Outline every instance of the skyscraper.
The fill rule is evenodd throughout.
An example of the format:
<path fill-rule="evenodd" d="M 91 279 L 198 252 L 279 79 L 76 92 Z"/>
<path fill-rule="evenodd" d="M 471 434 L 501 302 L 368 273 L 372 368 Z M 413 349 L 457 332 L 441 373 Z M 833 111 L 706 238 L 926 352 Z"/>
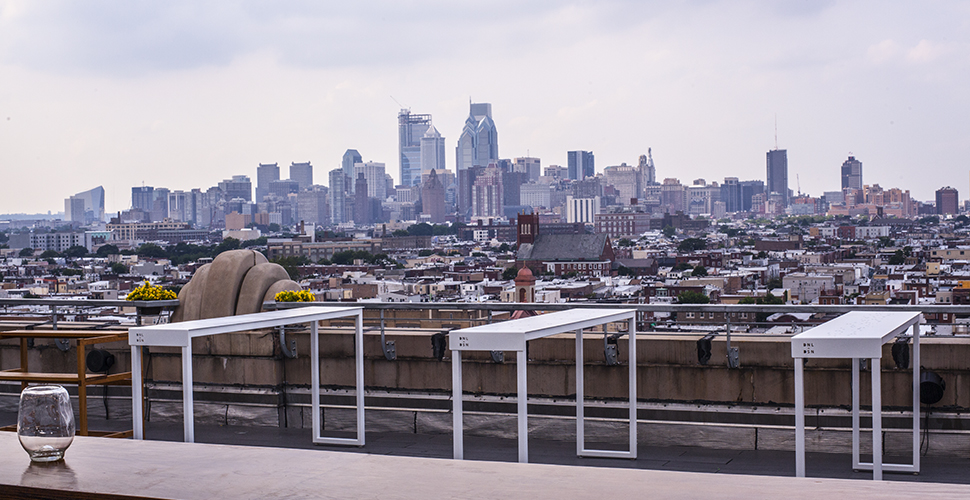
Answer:
<path fill-rule="evenodd" d="M 300 190 L 306 189 L 313 185 L 313 175 L 312 170 L 313 168 L 310 162 L 300 163 L 292 162 L 289 168 L 289 179 L 297 182 Z"/>
<path fill-rule="evenodd" d="M 330 220 L 333 225 L 337 225 L 344 222 L 345 205 L 346 197 L 346 184 L 348 184 L 350 178 L 345 175 L 343 168 L 337 168 L 329 172 L 330 216 Z"/>
<path fill-rule="evenodd" d="M 90 190 L 78 193 L 66 199 L 65 200 L 65 219 L 88 224 L 94 222 L 103 222 L 105 213 L 105 190 L 101 185 Z M 78 202 L 73 202 L 72 199 L 77 199 L 82 200 L 83 205 L 78 213 Z"/>
<path fill-rule="evenodd" d="M 721 192 L 721 199 L 725 204 L 725 211 L 730 213 L 735 212 L 742 211 L 742 192 L 741 185 L 737 177 L 725 177 L 723 183 L 720 188 Z"/>
<path fill-rule="evenodd" d="M 498 160 L 497 129 L 492 119 L 490 103 L 471 103 L 470 108 L 470 114 L 466 121 L 458 141 L 458 145 L 456 149 L 456 169 L 460 171 L 475 166 L 485 166 Z"/>
<path fill-rule="evenodd" d="M 472 211 L 474 216 L 481 217 L 493 217 L 502 216 L 504 208 L 503 202 L 502 181 L 502 171 L 494 164 L 485 168 L 482 173 L 474 180 L 472 197 L 473 201 Z"/>
<path fill-rule="evenodd" d="M 427 215 L 430 223 L 439 223 L 445 221 L 445 187 L 439 178 L 436 171 L 432 170 L 421 190 L 422 214 Z"/>
<path fill-rule="evenodd" d="M 218 187 L 224 192 L 225 198 L 228 201 L 236 198 L 240 198 L 248 202 L 252 202 L 252 184 L 250 178 L 244 175 L 236 175 L 229 179 L 224 180 L 218 183 Z"/>
<path fill-rule="evenodd" d="M 537 181 L 542 172 L 540 158 L 532 157 L 520 157 L 514 159 L 513 168 L 514 172 L 523 172 L 527 174 L 529 181 Z"/>
<path fill-rule="evenodd" d="M 440 172 L 446 169 L 445 160 L 445 140 L 433 125 L 428 127 L 424 135 L 420 140 L 420 174 L 416 178 L 412 177 L 410 185 L 402 181 L 402 185 L 408 186 L 412 185 L 421 184 L 421 177 L 428 174 L 433 170 Z"/>
<path fill-rule="evenodd" d="M 774 149 L 767 152 L 767 180 L 765 188 L 768 194 L 777 193 L 781 196 L 783 206 L 787 207 L 789 203 L 788 170 L 787 159 L 787 150 Z"/>
<path fill-rule="evenodd" d="M 409 109 L 402 109 L 398 114 L 399 136 L 400 181 L 403 186 L 420 185 L 422 163 L 422 152 L 421 141 L 431 127 L 431 114 L 412 114 Z"/>
<path fill-rule="evenodd" d="M 147 213 L 150 213 L 153 207 L 154 193 L 154 188 L 151 186 L 137 186 L 132 188 L 132 197 L 131 208 L 142 210 Z"/>
<path fill-rule="evenodd" d="M 849 156 L 847 160 L 842 164 L 841 171 L 841 185 L 842 189 L 848 188 L 859 189 L 863 189 L 862 170 L 862 163 L 853 156 Z"/>
<path fill-rule="evenodd" d="M 383 163 L 369 161 L 365 163 L 358 163 L 354 165 L 355 179 L 355 185 L 361 185 L 359 181 L 361 173 L 366 181 L 367 192 L 366 196 L 372 198 L 385 199 L 386 195 L 385 164 Z M 355 187 L 355 195 L 356 193 L 356 186 Z"/>
<path fill-rule="evenodd" d="M 579 150 L 577 151 L 568 151 L 567 168 L 567 174 L 569 179 L 578 180 L 582 180 L 588 177 L 594 177 L 595 173 L 594 156 L 592 152 Z"/>
<path fill-rule="evenodd" d="M 947 186 L 936 191 L 936 213 L 941 215 L 948 214 L 955 214 L 959 213 L 959 200 L 958 191 L 954 188 Z"/>
<path fill-rule="evenodd" d="M 263 197 L 269 194 L 269 183 L 280 179 L 280 171 L 277 163 L 269 164 L 264 164 L 260 163 L 257 168 L 257 176 L 256 197 L 255 201 L 259 202 L 263 200 Z"/>
<path fill-rule="evenodd" d="M 346 192 L 353 193 L 354 188 L 353 184 L 356 177 L 354 170 L 355 164 L 362 163 L 362 157 L 356 149 L 348 149 L 344 154 L 342 158 L 342 167 L 344 174 L 349 180 L 345 185 Z"/>

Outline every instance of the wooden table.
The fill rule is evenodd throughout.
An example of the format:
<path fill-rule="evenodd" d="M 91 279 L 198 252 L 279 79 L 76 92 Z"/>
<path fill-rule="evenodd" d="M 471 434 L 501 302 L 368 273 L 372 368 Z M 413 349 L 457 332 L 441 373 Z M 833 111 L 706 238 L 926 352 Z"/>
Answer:
<path fill-rule="evenodd" d="M 62 385 L 67 384 L 78 385 L 78 394 L 79 416 L 77 431 L 79 435 L 92 435 L 114 437 L 128 437 L 132 435 L 132 430 L 117 432 L 94 431 L 88 430 L 87 401 L 87 385 L 129 385 L 133 376 L 131 371 L 111 374 L 86 372 L 86 346 L 125 341 L 129 334 L 125 331 L 73 330 L 36 330 L 16 329 L 0 332 L 0 339 L 9 338 L 20 338 L 20 367 L 0 371 L 0 381 L 20 381 L 24 390 L 29 383 Z M 32 372 L 28 368 L 28 339 L 75 339 L 77 343 L 76 355 L 77 359 L 77 373 Z"/>
<path fill-rule="evenodd" d="M 313 306 L 258 313 L 130 328 L 128 338 L 132 351 L 132 369 L 134 376 L 132 387 L 132 403 L 135 439 L 143 439 L 142 414 L 143 402 L 142 379 L 142 346 L 161 346 L 180 347 L 182 352 L 184 431 L 184 441 L 194 442 L 193 380 L 192 367 L 192 339 L 198 337 L 282 326 L 301 323 L 311 323 L 311 387 L 313 442 L 323 444 L 345 444 L 364 446 L 364 419 L 363 348 L 362 307 L 329 307 Z M 323 437 L 320 422 L 319 336 L 318 321 L 346 317 L 355 318 L 356 327 L 355 331 L 357 423 L 357 438 L 341 438 Z"/>
<path fill-rule="evenodd" d="M 576 332 L 576 380 L 577 456 L 635 459 L 637 454 L 636 392 L 636 309 L 605 309 L 583 308 L 494 323 L 452 331 L 448 336 L 452 357 L 453 379 L 453 417 L 454 459 L 463 459 L 463 396 L 461 362 L 461 351 L 516 351 L 517 383 L 518 454 L 519 462 L 528 463 L 527 391 L 526 342 L 556 334 Z M 620 321 L 628 323 L 629 367 L 629 451 L 586 449 L 584 437 L 584 392 L 583 329 Z"/>

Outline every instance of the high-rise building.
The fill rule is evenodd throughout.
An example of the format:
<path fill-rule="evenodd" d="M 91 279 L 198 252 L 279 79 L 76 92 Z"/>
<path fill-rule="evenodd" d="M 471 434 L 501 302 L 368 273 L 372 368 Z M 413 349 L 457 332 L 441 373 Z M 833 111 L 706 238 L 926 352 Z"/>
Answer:
<path fill-rule="evenodd" d="M 421 190 L 422 214 L 428 216 L 429 222 L 434 223 L 445 222 L 445 187 L 439 178 L 436 171 L 432 170 Z"/>
<path fill-rule="evenodd" d="M 721 194 L 720 199 L 725 205 L 725 211 L 729 213 L 742 211 L 742 192 L 738 177 L 725 177 L 723 183 L 720 187 Z"/>
<path fill-rule="evenodd" d="M 398 116 L 399 137 L 400 181 L 402 185 L 409 186 L 420 184 L 422 164 L 422 154 L 421 141 L 431 127 L 431 114 L 412 114 L 409 109 L 402 109 Z"/>
<path fill-rule="evenodd" d="M 370 189 L 368 180 L 364 172 L 358 170 L 358 176 L 355 181 L 354 210 L 354 221 L 356 225 L 364 225 L 372 223 L 372 219 L 370 197 L 367 193 Z"/>
<path fill-rule="evenodd" d="M 575 180 L 582 180 L 586 178 L 595 176 L 594 156 L 592 152 L 579 150 L 577 151 L 569 151 L 567 160 L 568 178 Z"/>
<path fill-rule="evenodd" d="M 73 221 L 88 224 L 95 222 L 103 222 L 105 214 L 105 190 L 101 185 L 90 190 L 78 193 L 66 199 L 65 200 L 65 219 Z M 83 201 L 83 207 L 78 213 L 76 202 L 70 201 L 75 198 Z"/>
<path fill-rule="evenodd" d="M 369 161 L 364 163 L 358 163 L 354 165 L 355 179 L 359 179 L 361 174 L 363 174 L 368 191 L 365 195 L 370 198 L 377 198 L 383 200 L 386 196 L 385 164 L 383 163 Z M 356 185 L 359 185 L 359 181 L 355 181 L 355 189 L 354 193 L 356 194 Z"/>
<path fill-rule="evenodd" d="M 84 199 L 76 196 L 71 196 L 65 200 L 64 221 L 75 222 L 82 224 L 85 223 L 85 206 Z"/>
<path fill-rule="evenodd" d="M 154 195 L 153 203 L 151 213 L 151 221 L 162 221 L 169 216 L 168 206 L 170 189 L 164 188 L 156 188 L 153 193 Z"/>
<path fill-rule="evenodd" d="M 472 201 L 473 199 L 472 209 L 473 215 L 477 217 L 495 217 L 502 216 L 504 208 L 503 202 L 502 183 L 502 171 L 496 165 L 492 164 L 485 168 L 482 172 L 475 180 L 473 186 Z"/>
<path fill-rule="evenodd" d="M 758 180 L 753 180 L 749 181 L 741 181 L 741 211 L 751 211 L 753 206 L 753 198 L 758 195 L 765 193 L 765 182 Z"/>
<path fill-rule="evenodd" d="M 132 194 L 131 208 L 141 210 L 148 213 L 152 211 L 154 196 L 154 188 L 151 186 L 139 186 L 131 188 Z"/>
<path fill-rule="evenodd" d="M 630 205 L 637 202 L 632 201 L 638 199 L 640 194 L 640 173 L 638 169 L 624 163 L 618 166 L 609 166 L 604 169 L 604 175 L 607 185 L 611 185 L 618 191 L 619 195 L 617 200 L 617 204 Z"/>
<path fill-rule="evenodd" d="M 346 193 L 353 193 L 354 189 L 354 181 L 356 178 L 354 167 L 357 163 L 362 163 L 362 157 L 356 149 L 348 149 L 344 154 L 342 158 L 342 167 L 344 174 L 349 180 L 345 185 Z"/>
<path fill-rule="evenodd" d="M 297 182 L 300 190 L 306 189 L 313 185 L 313 168 L 310 162 L 301 163 L 291 162 L 289 169 L 289 179 Z"/>
<path fill-rule="evenodd" d="M 474 166 L 486 166 L 491 163 L 495 163 L 498 159 L 497 129 L 491 115 L 491 103 L 471 103 L 470 112 L 458 141 L 458 145 L 456 149 L 456 168 L 459 172 Z"/>
<path fill-rule="evenodd" d="M 654 163 L 652 157 L 652 149 L 648 148 L 648 155 L 641 155 L 639 159 L 638 167 L 640 174 L 640 180 L 641 190 L 647 186 L 656 185 L 656 173 Z"/>
<path fill-rule="evenodd" d="M 681 184 L 679 180 L 675 178 L 665 178 L 661 188 L 661 205 L 665 207 L 668 213 L 687 212 L 687 188 Z"/>
<path fill-rule="evenodd" d="M 408 186 L 422 184 L 421 179 L 432 171 L 441 172 L 446 169 L 445 160 L 445 140 L 434 126 L 429 126 L 425 134 L 420 140 L 421 157 L 420 176 L 416 179 L 412 179 L 412 184 L 407 184 L 402 181 L 402 185 Z"/>
<path fill-rule="evenodd" d="M 959 200 L 958 191 L 954 188 L 947 186 L 936 191 L 936 213 L 941 215 L 948 214 L 955 214 L 959 213 Z"/>
<path fill-rule="evenodd" d="M 330 205 L 331 210 L 330 213 L 331 217 L 330 221 L 334 226 L 347 221 L 344 218 L 345 211 L 346 191 L 346 184 L 349 183 L 349 177 L 346 176 L 343 167 L 329 171 Z"/>
<path fill-rule="evenodd" d="M 513 171 L 527 173 L 529 181 L 537 181 L 542 174 L 541 161 L 539 158 L 531 157 L 520 157 L 514 159 L 513 167 Z"/>
<path fill-rule="evenodd" d="M 297 220 L 305 222 L 320 225 L 326 225 L 330 223 L 329 196 L 328 187 L 317 185 L 312 185 L 307 188 L 300 191 L 297 195 Z"/>
<path fill-rule="evenodd" d="M 269 164 L 264 164 L 260 163 L 257 168 L 257 176 L 256 197 L 255 201 L 260 202 L 269 192 L 269 183 L 280 179 L 280 170 L 277 163 Z"/>
<path fill-rule="evenodd" d="M 788 171 L 787 158 L 787 150 L 774 149 L 767 152 L 767 175 L 766 190 L 768 194 L 773 193 L 778 193 L 781 197 L 783 206 L 787 206 L 789 202 Z"/>
<path fill-rule="evenodd" d="M 234 175 L 231 179 L 227 179 L 219 182 L 218 187 L 223 190 L 226 201 L 239 198 L 248 202 L 252 202 L 252 184 L 250 178 L 244 175 Z"/>
<path fill-rule="evenodd" d="M 586 198 L 576 198 L 572 196 L 566 196 L 566 223 L 594 223 L 595 215 L 600 212 L 600 197 Z"/>
<path fill-rule="evenodd" d="M 277 180 L 269 182 L 268 190 L 268 194 L 284 201 L 290 193 L 298 193 L 300 190 L 300 186 L 298 181 L 291 179 L 287 179 L 285 180 Z"/>
<path fill-rule="evenodd" d="M 842 164 L 841 171 L 841 187 L 844 188 L 863 189 L 862 168 L 862 163 L 853 156 L 849 156 L 847 160 Z"/>

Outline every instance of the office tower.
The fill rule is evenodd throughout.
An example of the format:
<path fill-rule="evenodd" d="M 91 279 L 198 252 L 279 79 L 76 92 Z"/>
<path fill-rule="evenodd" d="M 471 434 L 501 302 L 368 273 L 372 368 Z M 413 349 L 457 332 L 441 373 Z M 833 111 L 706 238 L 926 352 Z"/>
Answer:
<path fill-rule="evenodd" d="M 765 193 L 765 182 L 758 180 L 754 180 L 750 181 L 741 181 L 741 211 L 751 211 L 753 205 L 752 198 L 758 195 Z"/>
<path fill-rule="evenodd" d="M 768 194 L 777 193 L 781 196 L 783 206 L 787 206 L 789 202 L 788 173 L 787 156 L 787 150 L 774 149 L 767 152 L 767 176 L 766 189 Z"/>
<path fill-rule="evenodd" d="M 848 188 L 859 189 L 863 189 L 862 170 L 862 163 L 853 156 L 849 156 L 847 160 L 842 164 L 841 171 L 841 186 L 843 189 Z"/>
<path fill-rule="evenodd" d="M 342 168 L 345 176 L 349 179 L 345 186 L 346 192 L 353 193 L 354 187 L 354 181 L 356 177 L 354 170 L 354 166 L 358 163 L 362 163 L 362 157 L 356 149 L 348 149 L 344 154 L 342 158 Z"/>
<path fill-rule="evenodd" d="M 422 165 L 422 154 L 421 141 L 431 127 L 431 114 L 412 114 L 409 109 L 402 109 L 398 116 L 399 140 L 400 180 L 402 185 L 409 186 L 419 184 Z"/>
<path fill-rule="evenodd" d="M 155 188 L 153 192 L 154 196 L 151 213 L 151 221 L 161 221 L 168 217 L 168 199 L 170 190 L 166 188 Z"/>
<path fill-rule="evenodd" d="M 229 179 L 224 180 L 218 183 L 218 187 L 223 190 L 226 201 L 239 198 L 248 202 L 252 202 L 252 184 L 250 178 L 244 175 L 236 175 Z"/>
<path fill-rule="evenodd" d="M 687 188 L 681 184 L 679 180 L 675 178 L 665 178 L 661 187 L 661 205 L 666 208 L 667 213 L 686 212 L 687 204 Z"/>
<path fill-rule="evenodd" d="M 557 165 L 548 165 L 544 170 L 543 176 L 550 177 L 556 179 L 561 179 L 565 178 L 568 174 L 568 169 L 564 167 Z"/>
<path fill-rule="evenodd" d="M 146 212 L 150 212 L 152 208 L 154 196 L 154 188 L 150 186 L 131 187 L 132 195 L 131 208 L 142 210 Z"/>
<path fill-rule="evenodd" d="M 368 195 L 369 186 L 364 172 L 358 170 L 358 176 L 355 181 L 354 210 L 354 221 L 356 225 L 361 225 L 370 224 L 372 221 L 370 198 Z"/>
<path fill-rule="evenodd" d="M 421 157 L 420 176 L 416 179 L 412 179 L 412 184 L 407 184 L 402 181 L 402 185 L 421 185 L 423 176 L 428 174 L 433 170 L 440 172 L 446 169 L 445 160 L 445 140 L 434 126 L 429 126 L 426 133 L 420 140 Z"/>
<path fill-rule="evenodd" d="M 424 183 L 421 191 L 422 215 L 427 215 L 430 223 L 439 223 L 445 221 L 445 187 L 439 178 L 435 170 L 432 170 L 426 181 Z"/>
<path fill-rule="evenodd" d="M 383 163 L 369 161 L 364 163 L 358 163 L 354 165 L 355 179 L 359 180 L 361 173 L 365 178 L 368 191 L 365 196 L 372 198 L 377 198 L 383 200 L 386 196 L 385 164 Z M 356 188 L 360 181 L 355 181 L 355 187 L 354 192 L 356 195 Z"/>
<path fill-rule="evenodd" d="M 503 216 L 504 204 L 502 188 L 502 171 L 494 163 L 483 169 L 482 173 L 474 180 L 472 197 L 473 201 L 472 211 L 474 216 L 479 217 L 494 217 Z"/>
<path fill-rule="evenodd" d="M 260 202 L 269 192 L 269 182 L 281 179 L 280 178 L 280 170 L 277 163 L 269 164 L 262 164 L 260 163 L 257 168 L 257 178 L 256 197 L 255 201 Z"/>
<path fill-rule="evenodd" d="M 567 160 L 568 178 L 575 180 L 582 180 L 586 178 L 595 176 L 594 156 L 592 152 L 579 150 L 577 151 L 569 151 Z"/>
<path fill-rule="evenodd" d="M 343 167 L 329 171 L 329 178 L 331 218 L 331 222 L 334 226 L 347 221 L 344 218 L 345 211 L 346 189 L 346 185 L 349 179 L 345 174 Z"/>
<path fill-rule="evenodd" d="M 611 185 L 618 191 L 619 195 L 617 202 L 623 205 L 630 205 L 636 203 L 634 200 L 638 199 L 641 191 L 640 184 L 640 169 L 624 164 L 617 166 L 609 166 L 604 169 L 604 176 L 607 185 Z"/>
<path fill-rule="evenodd" d="M 566 196 L 566 223 L 594 223 L 595 215 L 600 212 L 600 207 L 601 201 L 600 197 L 586 198 L 576 198 L 572 196 Z"/>
<path fill-rule="evenodd" d="M 528 174 L 528 180 L 533 181 L 537 181 L 542 172 L 541 165 L 541 161 L 539 158 L 531 157 L 520 157 L 515 159 L 512 168 L 514 172 L 523 172 Z"/>
<path fill-rule="evenodd" d="M 497 129 L 492 119 L 490 103 L 471 103 L 470 108 L 470 114 L 466 121 L 458 141 L 458 145 L 456 149 L 456 168 L 459 172 L 474 166 L 485 166 L 498 161 Z"/>
<path fill-rule="evenodd" d="M 279 199 L 285 200 L 290 193 L 298 193 L 300 190 L 300 186 L 298 181 L 291 179 L 286 180 L 277 180 L 269 182 L 268 191 L 268 195 L 271 195 Z"/>
<path fill-rule="evenodd" d="M 189 203 L 189 198 L 190 194 L 180 190 L 170 191 L 168 195 L 168 213 L 167 217 L 174 221 L 181 222 L 186 222 L 190 219 L 187 218 L 187 210 Z"/>
<path fill-rule="evenodd" d="M 721 193 L 721 201 L 723 201 L 725 205 L 725 211 L 728 213 L 742 211 L 742 192 L 738 177 L 725 177 L 723 183 L 720 187 Z"/>
<path fill-rule="evenodd" d="M 697 179 L 687 189 L 687 213 L 694 215 L 711 215 L 714 210 L 714 203 L 720 201 L 721 191 L 720 187 L 715 181 L 708 185 L 704 179 Z"/>
<path fill-rule="evenodd" d="M 312 185 L 305 189 L 300 191 L 297 195 L 297 220 L 310 224 L 323 225 L 330 224 L 329 191 L 327 187 L 318 185 Z"/>
<path fill-rule="evenodd" d="M 85 221 L 85 204 L 84 199 L 76 196 L 71 196 L 65 200 L 64 221 L 75 222 L 83 224 Z"/>
<path fill-rule="evenodd" d="M 959 200 L 958 191 L 954 188 L 947 186 L 936 191 L 936 213 L 941 215 L 948 214 L 955 214 L 959 213 Z"/>
<path fill-rule="evenodd" d="M 88 224 L 95 222 L 103 222 L 105 213 L 105 201 L 104 203 L 105 192 L 103 186 L 99 186 L 90 190 L 78 193 L 66 199 L 65 200 L 65 219 L 77 222 Z M 81 200 L 81 202 L 75 202 L 71 200 L 74 198 Z"/>
<path fill-rule="evenodd" d="M 289 169 L 289 179 L 297 182 L 300 190 L 306 189 L 313 185 L 313 175 L 312 170 L 313 168 L 310 162 L 301 163 L 291 162 Z"/>

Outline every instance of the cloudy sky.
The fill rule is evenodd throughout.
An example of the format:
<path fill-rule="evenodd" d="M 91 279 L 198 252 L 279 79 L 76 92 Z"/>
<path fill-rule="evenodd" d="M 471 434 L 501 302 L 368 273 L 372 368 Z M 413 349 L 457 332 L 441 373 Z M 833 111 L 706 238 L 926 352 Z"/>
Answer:
<path fill-rule="evenodd" d="M 909 189 L 916 199 L 927 200 L 944 184 L 956 187 L 964 199 L 970 191 L 970 8 L 968 2 L 804 1 L 520 1 L 233 2 L 168 0 L 164 2 L 0 0 L 0 213 L 62 211 L 65 196 L 103 184 L 109 212 L 129 207 L 131 187 L 143 184 L 174 189 L 206 188 L 237 173 L 254 177 L 258 162 L 313 162 L 316 183 L 324 183 L 346 149 L 357 148 L 366 160 L 382 161 L 397 179 L 396 99 L 416 113 L 430 113 L 447 142 L 448 166 L 453 169 L 455 144 L 471 100 L 492 103 L 501 157 L 538 156 L 544 164 L 565 164 L 567 150 L 584 149 L 595 152 L 597 170 L 624 162 L 632 164 L 651 147 L 659 178 L 722 180 L 724 176 L 765 179 L 765 152 L 776 144 L 788 150 L 790 187 L 815 195 L 839 188 L 839 167 L 851 152 L 864 164 L 864 183 Z"/>

